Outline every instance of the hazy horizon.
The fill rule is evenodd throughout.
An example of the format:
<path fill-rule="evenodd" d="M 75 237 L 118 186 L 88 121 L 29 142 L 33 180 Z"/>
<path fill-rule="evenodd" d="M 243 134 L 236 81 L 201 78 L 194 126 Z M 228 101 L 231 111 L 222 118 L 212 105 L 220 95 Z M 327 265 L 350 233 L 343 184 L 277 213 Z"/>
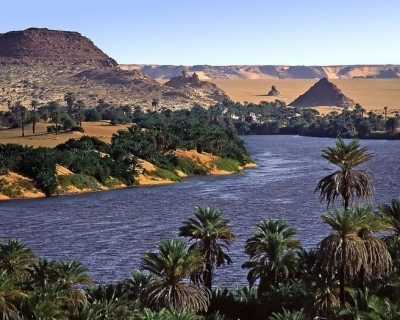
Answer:
<path fill-rule="evenodd" d="M 303 1 L 284 0 L 280 1 L 258 0 L 251 1 L 237 0 L 228 3 L 220 1 L 205 0 L 196 2 L 180 0 L 116 0 L 111 3 L 105 3 L 92 0 L 70 0 L 67 4 L 41 0 L 34 1 L 22 0 L 16 2 L 8 1 L 2 5 L 3 16 L 0 22 L 0 33 L 25 29 L 35 27 L 78 32 L 93 41 L 95 45 L 120 64 L 195 65 L 210 65 L 214 66 L 239 65 L 330 66 L 335 65 L 400 65 L 400 43 L 398 39 L 400 3 L 396 0 L 387 0 L 379 2 L 368 0 L 322 2 L 317 0 Z"/>

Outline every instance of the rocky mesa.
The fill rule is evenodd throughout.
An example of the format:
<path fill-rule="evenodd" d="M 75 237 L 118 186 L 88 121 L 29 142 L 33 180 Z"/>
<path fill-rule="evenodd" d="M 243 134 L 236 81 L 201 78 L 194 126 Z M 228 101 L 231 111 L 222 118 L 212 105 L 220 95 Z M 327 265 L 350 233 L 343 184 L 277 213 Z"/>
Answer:
<path fill-rule="evenodd" d="M 0 35 L 0 109 L 6 109 L 9 105 L 19 101 L 28 106 L 33 99 L 41 102 L 62 101 L 66 92 L 74 92 L 79 99 L 84 101 L 86 106 L 93 106 L 101 99 L 113 105 L 138 105 L 146 108 L 151 107 L 152 100 L 157 99 L 160 106 L 171 108 L 189 107 L 196 103 L 207 106 L 218 102 L 214 98 L 215 94 L 198 87 L 194 90 L 188 86 L 177 88 L 162 85 L 139 70 L 122 70 L 116 61 L 107 55 L 89 39 L 76 32 L 56 30 L 51 30 L 44 28 L 30 28 L 22 31 L 11 31 Z"/>

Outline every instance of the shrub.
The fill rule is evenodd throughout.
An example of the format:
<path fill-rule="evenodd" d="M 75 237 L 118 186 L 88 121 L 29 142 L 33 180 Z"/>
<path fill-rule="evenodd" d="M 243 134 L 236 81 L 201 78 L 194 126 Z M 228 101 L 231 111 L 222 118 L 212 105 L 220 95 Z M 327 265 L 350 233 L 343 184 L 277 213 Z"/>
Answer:
<path fill-rule="evenodd" d="M 84 133 L 84 131 L 83 127 L 76 125 L 73 126 L 69 129 L 73 132 L 79 132 Z"/>
<path fill-rule="evenodd" d="M 2 194 L 10 198 L 17 198 L 21 196 L 22 195 L 21 188 L 19 187 L 15 187 L 11 185 L 4 179 L 0 178 L 0 194 Z"/>
<path fill-rule="evenodd" d="M 48 171 L 41 171 L 34 177 L 35 185 L 36 187 L 44 192 L 46 196 L 50 196 L 51 195 L 56 191 L 58 185 L 57 184 L 57 180 L 55 175 Z"/>

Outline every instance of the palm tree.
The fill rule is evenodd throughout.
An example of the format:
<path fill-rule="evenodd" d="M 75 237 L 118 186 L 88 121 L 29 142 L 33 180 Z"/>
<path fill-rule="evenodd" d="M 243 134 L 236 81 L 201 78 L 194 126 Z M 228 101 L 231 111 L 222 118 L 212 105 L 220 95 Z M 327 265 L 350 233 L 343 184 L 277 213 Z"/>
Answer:
<path fill-rule="evenodd" d="M 21 276 L 22 275 L 29 275 L 29 266 L 37 263 L 37 260 L 34 255 L 31 249 L 27 248 L 25 244 L 20 240 L 16 238 L 12 238 L 6 243 L 0 243 L 0 269 L 4 270 L 7 275 Z"/>
<path fill-rule="evenodd" d="M 154 111 L 157 111 L 157 108 L 159 104 L 159 100 L 157 99 L 153 99 L 152 102 L 152 106 L 154 109 Z"/>
<path fill-rule="evenodd" d="M 276 220 L 268 219 L 262 221 L 256 226 L 255 231 L 252 237 L 246 240 L 245 249 L 245 253 L 249 255 L 250 259 L 242 265 L 242 268 L 250 268 L 247 278 L 252 286 L 256 279 L 260 279 L 258 290 L 258 296 L 265 292 L 269 285 L 276 285 L 280 279 L 285 279 L 294 274 L 296 266 L 296 262 L 294 249 L 300 248 L 300 241 L 292 239 L 296 232 L 294 228 L 288 228 L 286 222 L 281 219 Z"/>
<path fill-rule="evenodd" d="M 77 112 L 75 116 L 75 120 L 79 123 L 79 126 L 82 126 L 82 120 L 85 120 L 85 117 L 82 111 L 86 107 L 84 102 L 83 100 L 79 100 L 76 102 Z"/>
<path fill-rule="evenodd" d="M 17 302 L 22 298 L 28 296 L 20 290 L 18 282 L 14 278 L 7 275 L 6 271 L 2 271 L 0 274 L 0 319 L 21 319 L 20 315 L 18 311 Z"/>
<path fill-rule="evenodd" d="M 353 140 L 347 144 L 340 138 L 335 141 L 336 148 L 329 147 L 322 150 L 322 157 L 331 163 L 339 167 L 339 170 L 321 179 L 318 183 L 314 191 L 315 193 L 319 192 L 321 202 L 327 202 L 327 208 L 332 202 L 332 207 L 338 195 L 342 197 L 343 208 L 347 209 L 356 197 L 362 199 L 370 199 L 372 195 L 372 189 L 370 179 L 370 173 L 362 169 L 354 169 L 358 166 L 371 159 L 374 155 L 367 153 L 368 147 L 360 147 L 358 140 Z"/>
<path fill-rule="evenodd" d="M 197 252 L 193 250 L 188 251 L 186 247 L 186 243 L 180 240 L 164 240 L 158 244 L 158 253 L 149 252 L 144 254 L 142 258 L 141 268 L 155 275 L 158 279 L 150 284 L 143 293 L 144 302 L 150 307 L 158 309 L 172 307 L 176 309 L 182 309 L 187 308 L 193 311 L 207 310 L 211 293 L 207 288 L 197 283 L 187 282 L 183 280 L 188 278 L 195 272 L 204 267 L 203 257 Z"/>
<path fill-rule="evenodd" d="M 76 97 L 74 93 L 70 92 L 69 92 L 64 95 L 64 100 L 67 104 L 68 108 L 68 113 L 70 113 L 72 112 L 72 108 L 75 101 L 76 101 Z"/>
<path fill-rule="evenodd" d="M 52 120 L 55 124 L 55 130 L 57 136 L 58 134 L 58 132 L 59 124 L 61 120 L 62 112 L 61 107 L 58 102 L 54 101 L 53 101 L 49 103 L 48 106 Z"/>
<path fill-rule="evenodd" d="M 366 272 L 372 276 L 378 276 L 388 271 L 391 266 L 391 259 L 384 244 L 378 238 L 372 237 L 372 232 L 384 229 L 385 226 L 380 223 L 376 215 L 371 214 L 370 208 L 366 208 L 352 208 L 341 210 L 335 210 L 334 213 L 322 214 L 322 220 L 332 228 L 332 233 L 319 243 L 317 255 L 318 263 L 322 269 L 332 274 L 339 272 L 340 290 L 340 300 L 342 307 L 345 302 L 345 282 L 346 278 L 360 278 L 360 285 L 363 285 Z"/>
<path fill-rule="evenodd" d="M 179 236 L 190 237 L 190 240 L 194 240 L 194 242 L 189 248 L 189 250 L 195 250 L 199 252 L 204 256 L 205 266 L 204 270 L 200 270 L 201 275 L 201 279 L 207 288 L 211 290 L 214 270 L 226 264 L 231 264 L 232 260 L 224 251 L 232 242 L 235 236 L 228 219 L 222 219 L 222 212 L 214 207 L 209 207 L 203 208 L 199 206 L 196 206 L 195 218 L 191 218 L 185 221 L 181 227 L 180 226 Z"/>
<path fill-rule="evenodd" d="M 32 100 L 31 102 L 32 114 L 31 112 L 32 128 L 32 133 L 35 133 L 35 130 L 36 124 L 39 120 L 39 116 L 36 110 L 36 109 L 39 105 L 39 102 L 36 100 Z"/>
<path fill-rule="evenodd" d="M 27 108 L 19 101 L 15 104 L 17 111 L 19 115 L 22 131 L 22 137 L 26 136 L 25 135 L 25 126 L 27 115 Z"/>
<path fill-rule="evenodd" d="M 73 260 L 69 262 L 62 260 L 55 260 L 50 263 L 48 268 L 49 280 L 50 283 L 56 283 L 60 285 L 61 289 L 66 290 L 71 301 L 73 305 L 82 304 L 86 301 L 86 296 L 81 289 L 76 288 L 77 285 L 85 284 L 89 284 L 91 281 L 90 275 L 86 274 L 87 268 L 83 266 L 81 262 L 77 260 Z"/>
<path fill-rule="evenodd" d="M 130 300 L 120 284 L 115 285 L 111 284 L 105 285 L 101 284 L 96 286 L 87 288 L 86 291 L 88 296 L 88 300 L 79 311 L 81 311 L 78 319 L 92 320 L 99 319 L 137 319 L 136 315 L 138 310 L 135 300 Z"/>
<path fill-rule="evenodd" d="M 400 199 L 392 199 L 391 204 L 392 205 L 384 204 L 379 204 L 378 207 L 378 211 L 382 216 L 384 220 L 388 223 L 393 234 L 384 238 L 386 242 L 390 242 L 399 240 L 400 238 Z"/>

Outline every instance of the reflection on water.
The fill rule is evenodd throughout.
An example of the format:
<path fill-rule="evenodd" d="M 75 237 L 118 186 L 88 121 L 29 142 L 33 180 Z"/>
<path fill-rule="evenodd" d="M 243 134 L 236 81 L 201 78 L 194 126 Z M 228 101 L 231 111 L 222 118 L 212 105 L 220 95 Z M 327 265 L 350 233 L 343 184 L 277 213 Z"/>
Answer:
<path fill-rule="evenodd" d="M 10 237 L 21 237 L 37 254 L 48 258 L 79 259 L 88 267 L 93 278 L 97 281 L 108 282 L 129 277 L 129 272 L 140 267 L 140 259 L 143 252 L 154 249 L 157 242 L 167 238 L 176 238 L 180 224 L 193 214 L 195 205 L 214 206 L 222 210 L 231 221 L 237 237 L 230 250 L 234 264 L 220 270 L 217 281 L 223 285 L 246 284 L 246 270 L 241 270 L 241 265 L 246 259 L 243 250 L 245 241 L 251 234 L 255 224 L 267 217 L 285 219 L 289 225 L 297 229 L 297 235 L 305 247 L 314 247 L 330 230 L 321 223 L 320 216 L 326 209 L 313 192 L 318 180 L 329 172 L 331 168 L 321 156 L 320 149 L 333 145 L 333 139 L 283 136 L 244 136 L 248 150 L 259 166 L 236 175 L 198 177 L 185 179 L 182 183 L 167 186 L 137 187 L 120 190 L 45 199 L 8 201 L 0 203 L 0 237 L 4 240 Z M 368 145 L 375 156 L 367 168 L 374 173 L 375 202 L 389 203 L 392 198 L 400 197 L 398 182 L 400 178 L 400 141 L 362 141 L 361 145 Z"/>

